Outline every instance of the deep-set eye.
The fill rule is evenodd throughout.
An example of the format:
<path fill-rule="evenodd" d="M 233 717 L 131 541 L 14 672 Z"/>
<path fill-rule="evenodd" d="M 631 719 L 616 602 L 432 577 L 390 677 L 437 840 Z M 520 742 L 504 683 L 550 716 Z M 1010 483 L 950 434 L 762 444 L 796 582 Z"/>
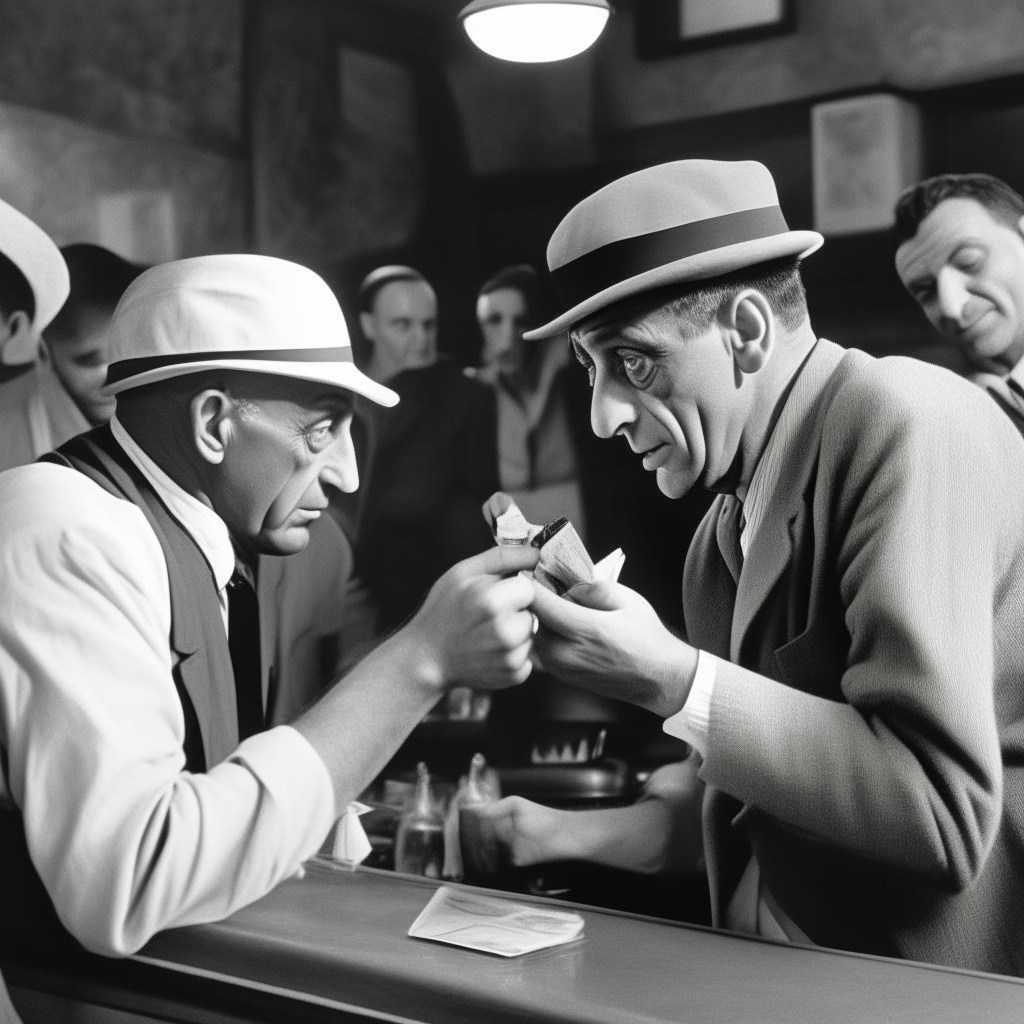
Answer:
<path fill-rule="evenodd" d="M 650 356 L 633 349 L 620 349 L 615 352 L 615 358 L 620 374 L 634 387 L 641 389 L 648 387 L 652 382 L 657 371 L 657 364 Z"/>
<path fill-rule="evenodd" d="M 965 246 L 957 251 L 951 263 L 957 269 L 962 271 L 969 272 L 974 270 L 981 266 L 985 259 L 985 252 L 979 246 Z"/>
<path fill-rule="evenodd" d="M 334 421 L 324 421 L 313 426 L 306 431 L 306 437 L 307 443 L 311 449 L 315 452 L 321 451 L 333 441 L 334 437 Z"/>

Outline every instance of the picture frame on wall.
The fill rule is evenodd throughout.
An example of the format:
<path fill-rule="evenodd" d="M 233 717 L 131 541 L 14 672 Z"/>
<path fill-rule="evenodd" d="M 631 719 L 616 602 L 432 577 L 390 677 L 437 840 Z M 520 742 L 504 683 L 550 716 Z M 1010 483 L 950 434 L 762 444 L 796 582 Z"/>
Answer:
<path fill-rule="evenodd" d="M 657 57 L 710 48 L 794 32 L 796 27 L 796 0 L 636 0 L 636 41 L 638 57 Z"/>

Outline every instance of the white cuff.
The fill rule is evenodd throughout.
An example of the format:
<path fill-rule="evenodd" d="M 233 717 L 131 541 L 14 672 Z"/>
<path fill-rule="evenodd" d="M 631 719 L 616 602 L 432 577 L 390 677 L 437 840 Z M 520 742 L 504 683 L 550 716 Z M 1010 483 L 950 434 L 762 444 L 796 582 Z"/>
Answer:
<path fill-rule="evenodd" d="M 663 721 L 663 730 L 668 734 L 689 743 L 703 757 L 706 752 L 709 728 L 711 701 L 717 672 L 718 659 L 704 651 L 698 651 L 697 666 L 690 692 L 681 710 Z"/>

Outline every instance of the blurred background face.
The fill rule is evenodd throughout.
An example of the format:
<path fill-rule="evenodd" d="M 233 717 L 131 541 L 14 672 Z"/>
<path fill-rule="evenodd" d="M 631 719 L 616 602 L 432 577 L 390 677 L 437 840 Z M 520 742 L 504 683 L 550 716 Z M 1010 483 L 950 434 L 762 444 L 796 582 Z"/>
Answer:
<path fill-rule="evenodd" d="M 433 289 L 423 281 L 396 281 L 386 285 L 378 292 L 371 312 L 361 314 L 361 323 L 364 333 L 374 346 L 372 365 L 379 380 L 405 370 L 431 366 L 437 359 L 437 303 Z"/>
<path fill-rule="evenodd" d="M 47 347 L 54 370 L 62 384 L 89 422 L 94 426 L 107 422 L 114 413 L 115 399 L 100 397 L 99 392 L 105 382 L 108 359 L 108 330 L 115 307 L 96 303 L 83 303 L 76 308 L 60 330 L 53 329 L 47 335 Z"/>
<path fill-rule="evenodd" d="M 486 366 L 496 366 L 502 375 L 511 376 L 518 372 L 524 364 L 526 344 L 523 339 L 523 333 L 528 327 L 528 308 L 525 296 L 518 288 L 502 288 L 479 296 L 476 312 L 483 338 L 482 362 Z"/>
<path fill-rule="evenodd" d="M 980 203 L 966 197 L 943 200 L 922 222 L 915 236 L 902 244 L 896 253 L 896 267 L 901 280 L 935 327 L 961 349 L 967 361 L 981 369 L 1001 373 L 1011 370 L 1024 356 L 1024 238 L 1020 232 L 995 219 Z"/>

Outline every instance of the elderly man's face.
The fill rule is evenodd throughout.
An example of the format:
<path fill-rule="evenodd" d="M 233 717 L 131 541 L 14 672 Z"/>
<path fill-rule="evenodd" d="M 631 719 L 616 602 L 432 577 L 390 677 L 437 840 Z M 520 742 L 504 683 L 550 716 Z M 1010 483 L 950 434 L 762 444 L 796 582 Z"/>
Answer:
<path fill-rule="evenodd" d="M 247 550 L 285 556 L 302 550 L 308 541 L 308 527 L 328 507 L 330 488 L 350 493 L 358 488 L 358 472 L 351 438 L 352 398 L 347 392 L 308 382 L 279 377 L 268 377 L 268 383 L 254 396 L 235 400 L 228 415 L 229 434 L 224 456 L 214 475 L 212 497 L 215 509 L 225 521 L 235 540 Z"/>
<path fill-rule="evenodd" d="M 729 345 L 715 324 L 697 336 L 682 338 L 678 325 L 667 316 L 656 315 L 633 324 L 584 332 L 574 342 L 575 353 L 588 371 L 593 391 L 591 412 L 593 432 L 602 439 L 622 435 L 650 473 L 655 472 L 659 488 L 669 498 L 679 498 L 697 484 L 709 489 L 725 486 L 737 456 L 746 412 L 736 381 L 736 372 Z"/>
<path fill-rule="evenodd" d="M 943 201 L 922 221 L 915 236 L 902 244 L 896 254 L 896 270 L 910 294 L 916 299 L 933 325 L 961 349 L 969 362 L 981 369 L 1004 374 L 1024 357 L 1024 238 L 1020 232 L 996 220 L 981 204 L 971 199 L 954 198 Z"/>
<path fill-rule="evenodd" d="M 501 288 L 478 297 L 476 312 L 483 338 L 482 362 L 487 366 L 496 365 L 501 373 L 507 376 L 515 374 L 522 366 L 525 353 L 523 335 L 528 326 L 528 307 L 523 293 L 517 288 Z"/>
<path fill-rule="evenodd" d="M 437 317 L 437 302 L 432 287 L 421 281 L 397 281 L 385 285 L 376 296 L 372 312 L 362 314 L 363 331 L 375 346 L 380 346 L 387 361 L 399 370 L 420 368 L 432 365 L 436 361 Z"/>
<path fill-rule="evenodd" d="M 68 334 L 53 332 L 47 334 L 47 348 L 56 375 L 90 423 L 96 426 L 107 422 L 114 413 L 115 399 L 101 397 L 99 393 L 105 382 L 108 360 L 108 333 L 114 306 L 88 303 L 81 305 L 72 312 L 71 330 Z"/>

